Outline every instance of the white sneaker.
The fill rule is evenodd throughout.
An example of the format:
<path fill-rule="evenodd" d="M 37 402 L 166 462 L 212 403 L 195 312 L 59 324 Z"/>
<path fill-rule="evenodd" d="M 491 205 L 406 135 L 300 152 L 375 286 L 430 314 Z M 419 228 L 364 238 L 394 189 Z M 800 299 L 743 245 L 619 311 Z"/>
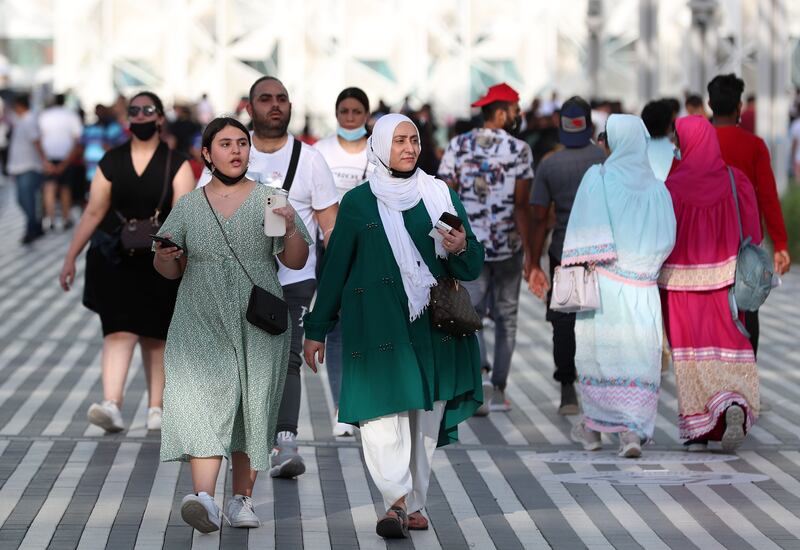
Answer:
<path fill-rule="evenodd" d="M 260 521 L 255 513 L 252 498 L 244 495 L 234 495 L 229 501 L 227 511 L 227 521 L 232 527 L 241 528 L 257 528 L 261 526 Z"/>
<path fill-rule="evenodd" d="M 297 443 L 295 439 L 295 434 L 287 431 L 278 433 L 276 445 L 271 454 L 270 459 L 270 476 L 287 479 L 291 479 L 303 474 L 306 470 L 303 458 L 299 455 Z"/>
<path fill-rule="evenodd" d="M 684 450 L 688 452 L 706 452 L 708 449 L 708 445 L 707 441 L 695 440 L 697 441 L 692 441 L 684 443 Z"/>
<path fill-rule="evenodd" d="M 620 449 L 617 455 L 624 458 L 640 458 L 642 453 L 641 445 L 641 441 L 638 435 L 630 430 L 619 433 Z"/>
<path fill-rule="evenodd" d="M 355 427 L 349 424 L 338 422 L 336 422 L 333 428 L 333 435 L 336 437 L 341 437 L 345 436 L 352 437 L 355 431 Z"/>
<path fill-rule="evenodd" d="M 508 412 L 512 409 L 510 401 L 505 397 L 505 391 L 495 387 L 493 390 L 493 394 L 491 399 L 489 408 L 491 412 Z"/>
<path fill-rule="evenodd" d="M 114 401 L 104 400 L 99 404 L 95 403 L 90 406 L 87 413 L 88 422 L 97 426 L 110 433 L 121 432 L 124 428 L 123 421 L 120 410 Z"/>
<path fill-rule="evenodd" d="M 147 430 L 161 430 L 162 422 L 162 416 L 163 412 L 161 407 L 150 407 L 148 410 L 148 414 L 147 418 L 146 425 Z"/>
<path fill-rule="evenodd" d="M 581 444 L 584 450 L 589 451 L 594 451 L 602 449 L 601 433 L 586 428 L 583 422 L 580 422 L 574 425 L 570 433 L 571 439 L 575 442 Z"/>
<path fill-rule="evenodd" d="M 474 414 L 476 416 L 487 416 L 490 411 L 491 402 L 494 392 L 494 387 L 488 374 L 484 374 L 482 383 L 483 395 L 483 404 L 478 408 Z"/>
<path fill-rule="evenodd" d="M 212 496 L 205 492 L 187 495 L 183 498 L 181 508 L 181 516 L 185 522 L 202 533 L 211 533 L 220 529 L 221 521 L 221 514 L 220 510 Z"/>
<path fill-rule="evenodd" d="M 353 436 L 355 432 L 355 427 L 349 424 L 343 423 L 338 421 L 338 409 L 336 409 L 333 418 L 334 423 L 333 430 L 333 437 Z"/>

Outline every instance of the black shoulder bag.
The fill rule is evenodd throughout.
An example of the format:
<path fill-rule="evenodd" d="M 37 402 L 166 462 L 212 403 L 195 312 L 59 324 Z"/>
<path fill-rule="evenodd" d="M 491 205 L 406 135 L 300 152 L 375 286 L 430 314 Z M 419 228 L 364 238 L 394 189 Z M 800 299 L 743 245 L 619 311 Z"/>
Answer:
<path fill-rule="evenodd" d="M 246 315 L 247 321 L 270 334 L 275 335 L 283 334 L 288 329 L 288 306 L 285 301 L 259 286 L 255 284 L 230 243 L 223 227 L 214 211 L 204 187 L 203 194 L 217 223 L 228 247 L 236 260 L 253 286 L 250 295 Z"/>
<path fill-rule="evenodd" d="M 172 160 L 172 150 L 168 148 L 166 164 L 163 181 L 162 193 L 153 215 L 146 219 L 127 219 L 117 210 L 113 210 L 121 223 L 121 228 L 119 236 L 119 240 L 122 251 L 129 256 L 135 256 L 151 252 L 152 240 L 150 235 L 158 233 L 161 223 L 159 217 L 167 195 L 171 181 L 169 177 Z"/>

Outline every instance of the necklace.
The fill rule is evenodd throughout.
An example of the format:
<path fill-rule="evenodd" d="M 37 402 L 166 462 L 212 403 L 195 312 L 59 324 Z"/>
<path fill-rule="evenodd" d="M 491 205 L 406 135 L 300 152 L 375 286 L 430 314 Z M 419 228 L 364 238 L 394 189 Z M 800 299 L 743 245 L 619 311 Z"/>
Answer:
<path fill-rule="evenodd" d="M 242 190 L 245 187 L 241 186 L 237 189 L 226 194 L 223 194 L 218 192 L 213 189 L 208 184 L 208 188 L 211 192 L 220 197 L 226 199 Z"/>

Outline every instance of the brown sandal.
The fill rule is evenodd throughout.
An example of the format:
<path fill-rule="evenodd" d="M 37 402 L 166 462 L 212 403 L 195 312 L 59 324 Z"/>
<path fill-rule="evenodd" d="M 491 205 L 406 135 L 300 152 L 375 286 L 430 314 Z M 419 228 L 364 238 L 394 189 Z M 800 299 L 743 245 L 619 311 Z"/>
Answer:
<path fill-rule="evenodd" d="M 429 526 L 428 520 L 419 510 L 413 513 L 408 515 L 408 530 L 428 530 Z"/>
<path fill-rule="evenodd" d="M 404 508 L 392 506 L 387 512 L 376 524 L 376 533 L 383 538 L 407 538 L 409 535 L 408 531 L 409 527 L 409 518 Z"/>

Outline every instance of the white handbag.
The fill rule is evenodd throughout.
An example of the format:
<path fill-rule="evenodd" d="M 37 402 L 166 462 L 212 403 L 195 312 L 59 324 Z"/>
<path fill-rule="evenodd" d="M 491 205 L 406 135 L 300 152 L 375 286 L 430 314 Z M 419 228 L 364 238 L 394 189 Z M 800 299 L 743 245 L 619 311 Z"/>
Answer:
<path fill-rule="evenodd" d="M 554 273 L 550 309 L 566 313 L 597 310 L 600 306 L 600 297 L 599 284 L 596 271 L 592 268 L 586 268 L 580 265 L 565 267 L 557 266 Z"/>

